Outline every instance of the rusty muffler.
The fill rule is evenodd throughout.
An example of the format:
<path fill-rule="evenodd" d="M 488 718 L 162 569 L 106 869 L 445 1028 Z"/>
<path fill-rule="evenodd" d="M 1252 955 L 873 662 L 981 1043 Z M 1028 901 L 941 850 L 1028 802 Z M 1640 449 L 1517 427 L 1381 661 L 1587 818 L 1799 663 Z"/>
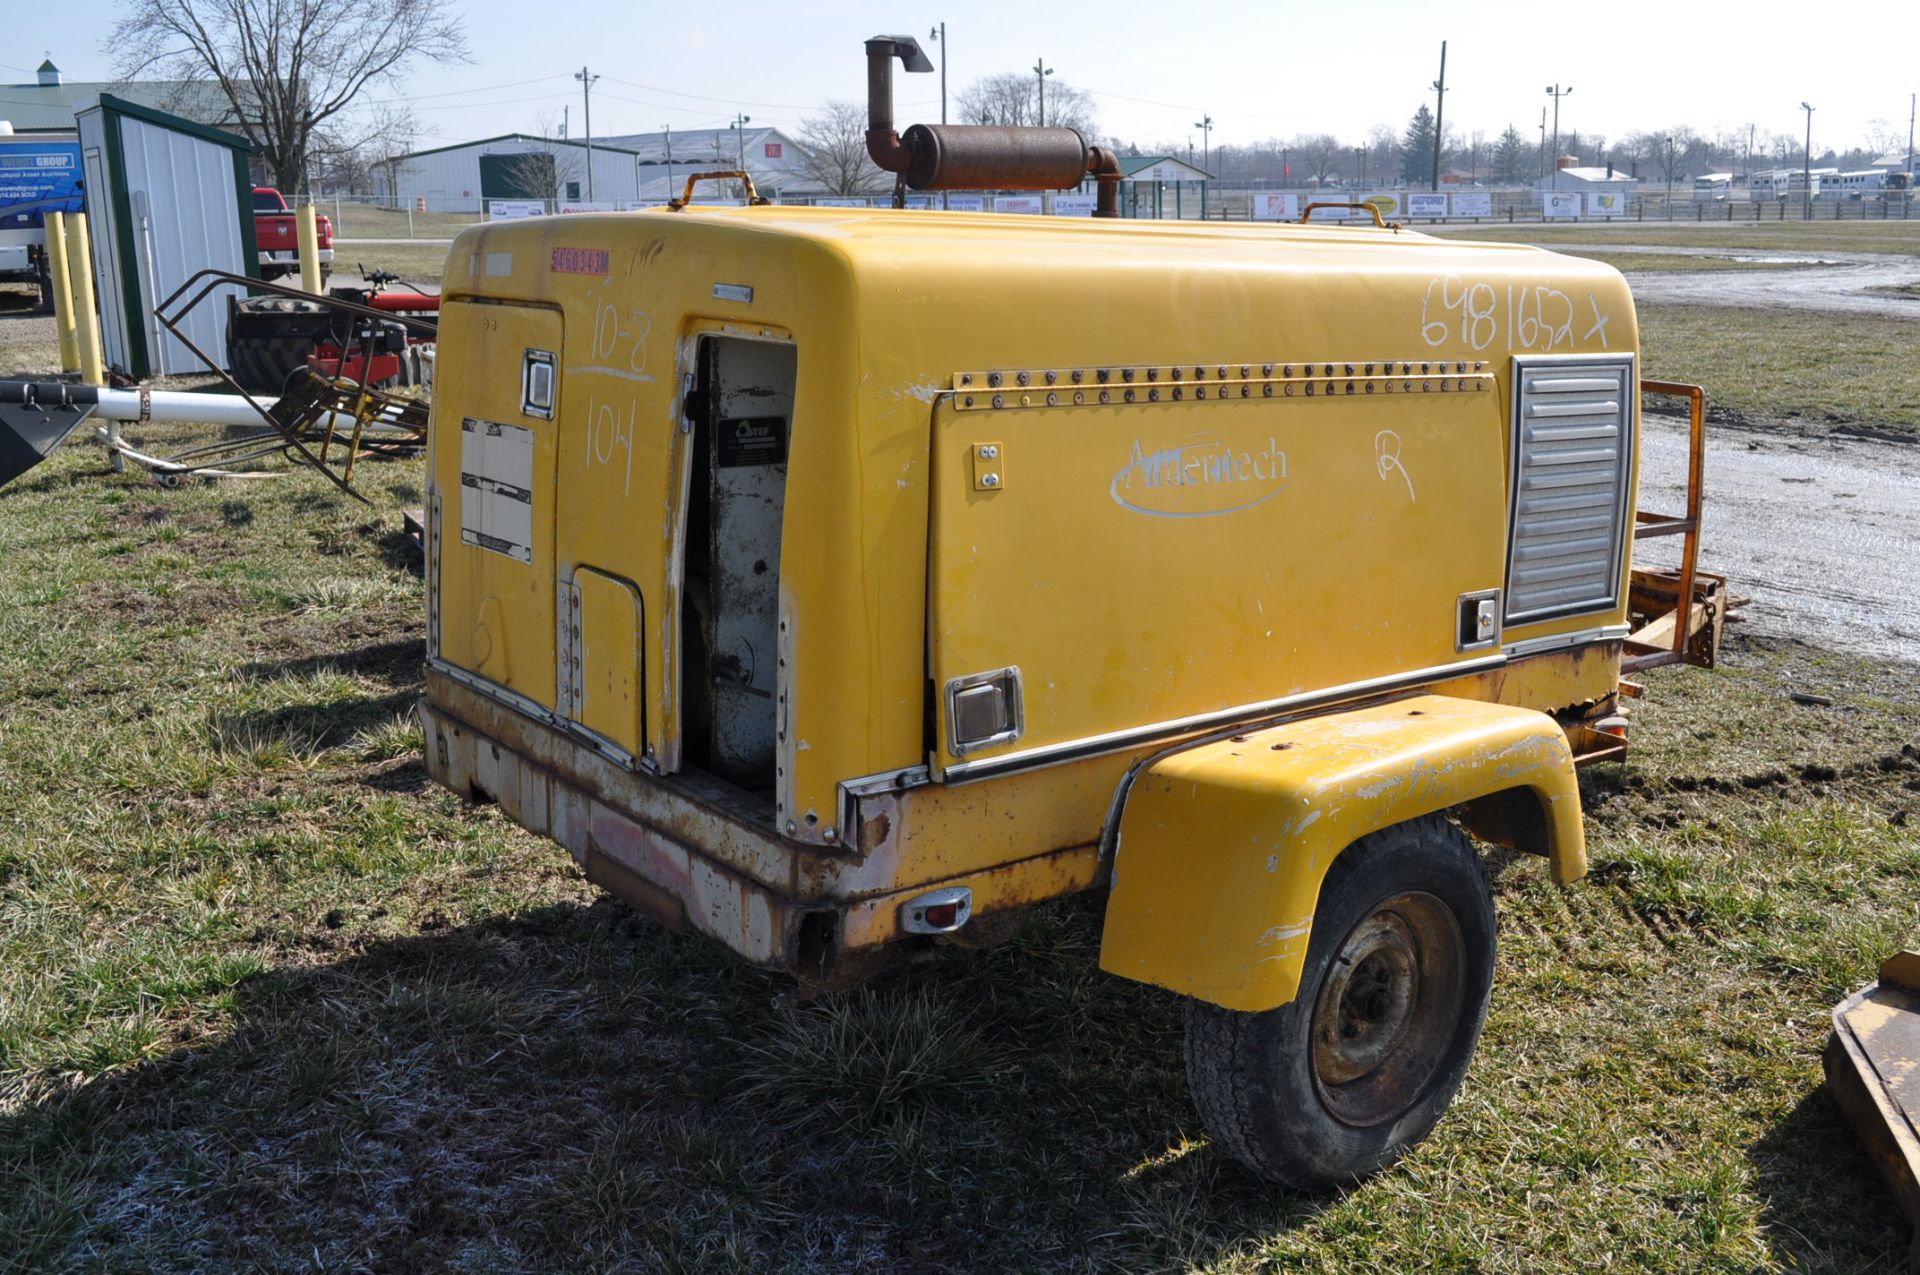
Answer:
<path fill-rule="evenodd" d="M 1097 181 L 1096 217 L 1118 217 L 1117 194 L 1121 174 L 1116 154 L 1105 148 L 1088 146 L 1077 129 L 915 124 L 902 136 L 893 119 L 892 60 L 898 56 L 907 72 L 931 72 L 934 68 L 912 36 L 883 34 L 867 40 L 869 99 L 868 153 L 877 166 L 897 176 L 897 195 L 906 188 L 923 190 L 1072 189 L 1090 175 Z"/>

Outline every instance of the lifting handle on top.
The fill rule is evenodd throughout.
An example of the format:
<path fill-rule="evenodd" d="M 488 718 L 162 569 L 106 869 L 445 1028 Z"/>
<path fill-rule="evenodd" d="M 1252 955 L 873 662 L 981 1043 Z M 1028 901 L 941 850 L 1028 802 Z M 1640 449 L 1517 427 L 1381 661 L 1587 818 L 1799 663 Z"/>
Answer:
<path fill-rule="evenodd" d="M 666 206 L 670 211 L 679 211 L 691 203 L 696 183 L 709 180 L 736 180 L 742 183 L 748 203 L 755 206 L 769 205 L 772 201 L 759 194 L 750 174 L 742 169 L 693 173 L 687 179 L 683 193 L 680 198 L 670 200 Z"/>
<path fill-rule="evenodd" d="M 1399 230 L 1399 223 L 1386 223 L 1382 218 L 1378 206 L 1372 203 L 1360 203 L 1330 201 L 1326 202 L 1311 202 L 1305 208 L 1300 219 L 1301 223 L 1309 222 L 1315 209 L 1330 208 L 1341 208 L 1351 210 L 1363 210 L 1369 212 L 1377 228 Z"/>

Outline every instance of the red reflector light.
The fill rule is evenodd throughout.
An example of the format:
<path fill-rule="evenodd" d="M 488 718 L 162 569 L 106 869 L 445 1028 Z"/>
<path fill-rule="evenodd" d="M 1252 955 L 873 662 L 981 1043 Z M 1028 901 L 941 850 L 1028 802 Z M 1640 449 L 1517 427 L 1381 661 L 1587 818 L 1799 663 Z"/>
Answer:
<path fill-rule="evenodd" d="M 946 929 L 956 925 L 959 915 L 959 905 L 956 901 L 929 906 L 925 909 L 923 915 L 928 926 L 935 929 Z"/>

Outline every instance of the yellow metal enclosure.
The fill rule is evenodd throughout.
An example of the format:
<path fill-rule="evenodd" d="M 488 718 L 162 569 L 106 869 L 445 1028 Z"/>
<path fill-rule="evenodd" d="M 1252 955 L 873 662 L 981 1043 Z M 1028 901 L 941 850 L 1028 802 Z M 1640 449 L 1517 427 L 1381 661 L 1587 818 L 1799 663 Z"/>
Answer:
<path fill-rule="evenodd" d="M 1289 997 L 1303 939 L 1260 947 L 1260 934 L 1309 924 L 1319 877 L 1347 841 L 1389 821 L 1516 789 L 1536 795 L 1533 835 L 1569 879 L 1582 862 L 1566 732 L 1614 710 L 1627 616 L 1638 416 L 1633 300 L 1613 268 L 1522 246 L 1459 242 L 1371 227 L 1157 224 L 904 211 L 757 207 L 538 219 L 473 227 L 455 241 L 446 272 L 430 470 L 428 763 L 441 783 L 493 797 L 650 913 L 715 936 L 756 961 L 814 973 L 903 936 L 907 903 L 932 889 L 966 887 L 977 916 L 1114 880 L 1104 962 L 1113 971 L 1238 1006 Z M 1251 766 L 1222 733 L 1265 730 L 1295 743 Z"/>

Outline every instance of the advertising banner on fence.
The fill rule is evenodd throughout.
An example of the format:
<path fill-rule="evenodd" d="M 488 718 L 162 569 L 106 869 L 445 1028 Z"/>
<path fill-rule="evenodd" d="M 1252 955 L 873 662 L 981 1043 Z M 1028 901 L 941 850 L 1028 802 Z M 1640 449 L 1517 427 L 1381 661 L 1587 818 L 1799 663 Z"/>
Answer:
<path fill-rule="evenodd" d="M 978 194 L 945 194 L 944 199 L 944 207 L 951 211 L 981 212 L 986 210 L 985 196 Z"/>
<path fill-rule="evenodd" d="M 1308 205 L 1319 204 L 1324 205 L 1312 211 L 1311 216 L 1314 221 L 1335 221 L 1344 220 L 1353 215 L 1350 209 L 1343 206 L 1354 200 L 1354 196 L 1337 190 L 1314 194 L 1301 209 L 1304 215 Z"/>
<path fill-rule="evenodd" d="M 1298 218 L 1298 198 L 1292 193 L 1258 191 L 1251 194 L 1252 216 L 1254 220 L 1273 221 L 1292 221 Z"/>
<path fill-rule="evenodd" d="M 1491 217 L 1493 213 L 1491 193 L 1482 192 L 1459 192 L 1451 195 L 1451 215 L 1455 217 Z"/>
<path fill-rule="evenodd" d="M 558 207 L 558 212 L 564 215 L 617 211 L 617 203 L 610 201 L 577 201 L 575 202 L 563 202 Z"/>
<path fill-rule="evenodd" d="M 1627 201 L 1625 195 L 1618 193 L 1589 193 L 1586 198 L 1586 207 L 1587 215 L 1595 217 L 1619 217 L 1625 215 Z"/>
<path fill-rule="evenodd" d="M 619 211 L 637 211 L 660 207 L 664 207 L 668 203 L 666 199 L 655 198 L 620 202 Z"/>
<path fill-rule="evenodd" d="M 870 201 L 866 198 L 852 197 L 820 197 L 813 200 L 814 206 L 825 207 L 867 207 Z"/>
<path fill-rule="evenodd" d="M 546 212 L 545 202 L 541 200 L 489 200 L 487 206 L 489 220 L 507 220 L 543 216 Z"/>
<path fill-rule="evenodd" d="M 1542 192 L 1543 215 L 1547 218 L 1577 218 L 1581 211 L 1581 194 L 1570 192 Z"/>
<path fill-rule="evenodd" d="M 994 211 L 999 213 L 1038 214 L 1042 213 L 1042 198 L 1037 196 L 996 196 L 994 200 Z"/>
<path fill-rule="evenodd" d="M 1376 192 L 1367 194 L 1363 202 L 1374 205 L 1379 211 L 1382 218 L 1388 220 L 1404 214 L 1406 204 L 1404 195 L 1393 192 Z M 1371 218 L 1363 218 L 1370 222 Z"/>
<path fill-rule="evenodd" d="M 1063 194 L 1055 195 L 1052 202 L 1052 215 L 1059 216 L 1091 217 L 1096 207 L 1097 195 Z"/>
<path fill-rule="evenodd" d="M 1445 218 L 1448 214 L 1448 195 L 1443 192 L 1413 192 L 1407 196 L 1407 215 L 1411 218 Z"/>

